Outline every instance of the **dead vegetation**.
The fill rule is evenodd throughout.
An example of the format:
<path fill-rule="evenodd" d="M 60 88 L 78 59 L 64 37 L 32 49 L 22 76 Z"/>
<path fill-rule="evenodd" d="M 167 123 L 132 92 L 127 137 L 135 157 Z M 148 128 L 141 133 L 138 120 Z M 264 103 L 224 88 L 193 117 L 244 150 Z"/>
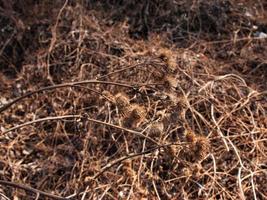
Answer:
<path fill-rule="evenodd" d="M 257 34 L 266 32 L 266 14 L 267 4 L 263 1 L 252 2 L 234 1 L 137 1 L 40 1 L 9 1 L 1 0 L 0 5 L 0 74 L 0 195 L 2 199 L 192 199 L 267 199 L 267 144 L 266 137 L 267 131 L 266 38 L 261 38 Z"/>

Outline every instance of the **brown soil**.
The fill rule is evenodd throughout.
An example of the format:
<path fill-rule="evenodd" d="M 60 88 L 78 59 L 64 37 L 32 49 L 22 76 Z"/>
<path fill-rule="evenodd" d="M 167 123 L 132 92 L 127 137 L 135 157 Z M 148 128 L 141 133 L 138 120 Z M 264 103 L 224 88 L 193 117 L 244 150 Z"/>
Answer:
<path fill-rule="evenodd" d="M 68 1 L 0 0 L 0 199 L 171 199 L 267 199 L 267 38 L 264 38 L 267 33 L 267 5 L 266 1 L 218 0 L 213 1 L 133 0 L 92 0 Z"/>

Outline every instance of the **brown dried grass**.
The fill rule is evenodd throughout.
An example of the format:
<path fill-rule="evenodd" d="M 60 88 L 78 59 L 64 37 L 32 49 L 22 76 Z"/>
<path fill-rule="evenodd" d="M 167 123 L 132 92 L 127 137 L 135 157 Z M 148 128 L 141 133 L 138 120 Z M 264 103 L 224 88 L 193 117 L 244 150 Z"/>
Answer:
<path fill-rule="evenodd" d="M 266 141 L 267 119 L 267 97 L 264 84 L 265 77 L 256 79 L 255 71 L 246 73 L 229 68 L 238 63 L 245 63 L 246 58 L 238 57 L 235 52 L 246 49 L 267 42 L 251 40 L 229 41 L 221 47 L 226 52 L 232 51 L 235 55 L 223 63 L 216 51 L 217 45 L 213 37 L 206 39 L 212 29 L 203 30 L 195 39 L 194 27 L 189 27 L 186 37 L 191 46 L 184 48 L 175 47 L 173 41 L 169 41 L 169 32 L 161 37 L 159 28 L 154 15 L 147 22 L 151 29 L 146 40 L 137 40 L 133 37 L 128 37 L 133 33 L 135 26 L 133 21 L 130 25 L 123 19 L 116 22 L 110 22 L 104 11 L 94 6 L 108 6 L 103 2 L 89 4 L 89 12 L 85 6 L 65 4 L 54 19 L 50 41 L 42 51 L 35 51 L 31 62 L 25 63 L 15 79 L 7 81 L 5 77 L 1 77 L 1 101 L 4 105 L 27 92 L 54 85 L 53 89 L 34 92 L 2 110 L 0 114 L 1 133 L 0 138 L 0 180 L 32 187 L 30 188 L 16 187 L 0 186 L 0 195 L 22 199 L 34 199 L 39 195 L 56 194 L 64 199 L 154 199 L 158 198 L 165 199 L 264 199 L 267 195 L 266 186 L 267 145 Z M 198 11 L 195 0 L 188 20 L 196 23 L 197 12 L 201 12 L 209 4 L 201 4 Z M 231 23 L 230 13 L 213 31 L 223 33 Z M 93 80 L 83 84 L 72 85 L 67 83 L 79 82 L 85 80 Z M 69 87 L 57 87 L 60 83 Z M 111 8 L 118 6 L 110 3 Z M 258 66 L 258 70 L 267 70 Z M 255 53 L 256 59 L 261 56 Z M 179 34 L 172 31 L 171 35 Z M 247 32 L 242 29 L 242 35 Z"/>

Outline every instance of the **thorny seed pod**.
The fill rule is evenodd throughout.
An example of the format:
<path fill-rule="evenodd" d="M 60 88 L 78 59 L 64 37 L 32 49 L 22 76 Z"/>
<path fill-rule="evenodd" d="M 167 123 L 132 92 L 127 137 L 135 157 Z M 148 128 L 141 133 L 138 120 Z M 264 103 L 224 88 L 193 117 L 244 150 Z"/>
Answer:
<path fill-rule="evenodd" d="M 112 103 L 116 103 L 115 102 L 114 96 L 108 91 L 106 90 L 102 92 L 102 95 L 109 99 Z"/>
<path fill-rule="evenodd" d="M 159 137 L 163 131 L 164 129 L 164 124 L 161 122 L 156 122 L 158 123 L 153 123 L 149 129 L 148 131 L 150 136 L 153 137 Z"/>
<path fill-rule="evenodd" d="M 146 112 L 144 108 L 136 104 L 135 104 L 130 107 L 130 110 L 129 114 L 125 115 L 124 121 L 124 125 L 127 127 L 137 127 L 141 122 L 145 120 Z"/>
<path fill-rule="evenodd" d="M 171 157 L 177 156 L 179 153 L 181 149 L 179 146 L 175 145 L 170 145 L 172 146 L 167 147 L 167 151 L 170 156 L 171 154 Z"/>
<path fill-rule="evenodd" d="M 196 141 L 195 144 L 194 150 L 196 157 L 196 159 L 197 157 L 199 161 L 200 160 L 204 159 L 207 154 L 208 154 L 210 146 L 210 144 L 207 138 L 202 136 L 198 136 Z"/>
<path fill-rule="evenodd" d="M 202 170 L 202 166 L 198 163 L 195 163 L 190 166 L 186 167 L 183 169 L 183 173 L 186 177 L 190 177 L 193 176 L 195 178 L 199 178 L 201 175 Z"/>
<path fill-rule="evenodd" d="M 127 160 L 122 163 L 123 165 L 122 169 L 123 169 L 124 172 L 127 176 L 128 177 L 132 178 L 136 175 L 134 170 L 133 170 L 131 165 L 132 165 L 131 161 L 129 160 Z"/>
<path fill-rule="evenodd" d="M 127 106 L 123 108 L 120 108 L 119 113 L 120 113 L 122 117 L 127 118 L 131 115 L 132 109 L 131 110 L 131 105 Z"/>
<path fill-rule="evenodd" d="M 182 171 L 185 176 L 188 177 L 192 176 L 192 172 L 190 168 L 186 167 L 187 168 L 183 168 Z"/>
<path fill-rule="evenodd" d="M 179 108 L 179 118 L 185 122 L 187 121 L 186 118 L 186 113 L 188 109 L 188 105 L 185 98 L 183 97 L 177 97 L 177 99 L 180 99 L 176 102 Z"/>
<path fill-rule="evenodd" d="M 185 149 L 185 155 L 187 155 L 189 159 L 195 162 L 199 161 L 205 158 L 209 151 L 210 144 L 207 138 L 203 136 L 197 136 L 194 132 L 190 131 L 187 131 L 185 137 L 187 142 L 190 142 L 189 147 L 186 151 Z"/>
<path fill-rule="evenodd" d="M 182 109 L 184 110 L 188 108 L 188 105 L 186 100 L 185 97 L 178 97 L 179 99 L 179 101 L 177 102 L 181 108 Z"/>
<path fill-rule="evenodd" d="M 175 94 L 176 93 L 170 92 L 165 94 L 169 97 L 169 98 L 171 102 L 175 104 L 179 103 L 179 100 Z"/>
<path fill-rule="evenodd" d="M 134 104 L 133 106 L 132 104 L 131 111 L 132 109 L 131 113 L 131 117 L 134 119 L 144 119 L 146 114 L 145 109 L 142 107 L 136 104 Z"/>
<path fill-rule="evenodd" d="M 121 93 L 117 93 L 114 98 L 114 100 L 119 110 L 119 113 L 122 114 L 123 117 L 126 117 L 130 115 L 131 111 L 131 107 L 129 97 L 125 94 Z"/>
<path fill-rule="evenodd" d="M 178 84 L 178 80 L 173 76 L 169 75 L 166 75 L 164 78 L 164 85 L 166 88 L 167 89 L 171 89 L 176 88 Z"/>
<path fill-rule="evenodd" d="M 202 164 L 196 163 L 192 165 L 191 168 L 192 172 L 192 176 L 195 178 L 200 178 L 201 174 L 203 173 L 203 169 L 201 165 Z"/>
<path fill-rule="evenodd" d="M 170 50 L 166 48 L 161 48 L 159 51 L 159 57 L 165 61 L 170 71 L 174 71 L 176 68 L 176 57 L 175 57 L 173 52 Z"/>
<path fill-rule="evenodd" d="M 130 101 L 128 96 L 125 94 L 121 93 L 117 93 L 115 96 L 115 101 L 119 109 L 123 109 L 129 106 L 130 105 Z"/>
<path fill-rule="evenodd" d="M 196 140 L 196 136 L 194 132 L 190 131 L 187 131 L 186 129 L 185 135 L 186 141 L 190 143 L 194 143 Z"/>

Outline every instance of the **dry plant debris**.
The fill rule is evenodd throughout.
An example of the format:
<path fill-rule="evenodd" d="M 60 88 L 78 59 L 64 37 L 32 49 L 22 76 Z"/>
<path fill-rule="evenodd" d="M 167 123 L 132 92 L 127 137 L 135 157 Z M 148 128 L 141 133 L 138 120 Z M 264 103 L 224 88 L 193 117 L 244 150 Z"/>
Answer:
<path fill-rule="evenodd" d="M 266 9 L 267 5 L 264 1 L 235 1 L 229 0 L 217 1 L 141 1 L 137 0 L 125 1 L 70 1 L 16 1 L 0 0 L 0 191 L 0 199 L 187 199 L 267 199 L 267 97 L 266 38 L 257 37 L 261 33 L 267 33 Z"/>

